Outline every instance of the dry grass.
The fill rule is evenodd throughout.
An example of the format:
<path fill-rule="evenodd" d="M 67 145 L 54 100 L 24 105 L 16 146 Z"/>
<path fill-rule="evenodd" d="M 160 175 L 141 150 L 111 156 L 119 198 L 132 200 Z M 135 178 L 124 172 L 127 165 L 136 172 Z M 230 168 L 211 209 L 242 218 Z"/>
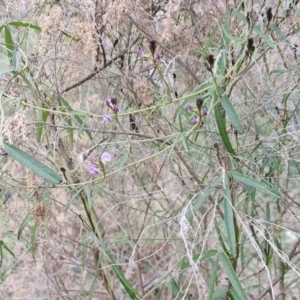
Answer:
<path fill-rule="evenodd" d="M 278 33 L 272 32 L 275 47 L 269 48 L 263 37 L 254 41 L 259 53 L 255 62 L 246 57 L 243 72 L 236 74 L 236 63 L 246 49 L 241 40 L 253 25 L 265 27 L 261 4 L 238 11 L 241 15 L 249 12 L 251 25 L 247 25 L 235 14 L 230 27 L 232 56 L 226 78 L 221 81 L 246 130 L 245 134 L 237 135 L 227 122 L 228 136 L 239 156 L 239 164 L 229 157 L 216 126 L 210 86 L 196 93 L 203 82 L 210 83 L 212 74 L 204 67 L 205 57 L 212 52 L 218 58 L 223 38 L 221 16 L 235 7 L 230 1 L 210 1 L 204 5 L 194 1 L 162 1 L 155 5 L 152 1 L 44 1 L 5 1 L 1 2 L 3 22 L 20 21 L 40 25 L 41 32 L 9 25 L 14 41 L 25 54 L 21 66 L 28 62 L 28 69 L 21 70 L 27 77 L 15 76 L 12 71 L 0 76 L 5 93 L 1 100 L 1 138 L 27 152 L 56 171 L 63 179 L 62 186 L 52 186 L 4 154 L 1 158 L 2 177 L 1 184 L 3 199 L 8 191 L 13 198 L 0 207 L 1 239 L 14 255 L 3 249 L 1 296 L 5 299 L 130 299 L 113 268 L 116 264 L 143 299 L 206 299 L 215 259 L 200 261 L 208 249 L 224 253 L 216 227 L 222 232 L 225 244 L 229 247 L 222 213 L 227 174 L 234 170 L 227 166 L 233 164 L 251 178 L 266 179 L 282 189 L 283 196 L 280 203 L 258 191 L 253 201 L 250 187 L 236 181 L 231 182 L 232 198 L 236 200 L 233 210 L 244 254 L 234 269 L 246 289 L 248 299 L 272 299 L 263 294 L 270 282 L 279 276 L 282 261 L 291 270 L 286 275 L 286 281 L 271 288 L 276 295 L 285 294 L 284 300 L 290 299 L 299 292 L 295 282 L 299 279 L 295 246 L 300 242 L 298 237 L 299 211 L 295 203 L 298 190 L 298 128 L 297 119 L 299 102 L 298 85 L 298 58 Z M 283 20 L 280 26 L 292 44 L 300 44 L 295 33 L 299 15 L 293 12 L 286 18 L 286 8 L 279 6 L 276 14 Z M 199 94 L 206 100 L 203 106 L 208 112 L 203 124 L 193 128 L 192 117 L 197 114 L 185 108 L 190 102 L 194 107 Z M 215 291 L 231 287 L 224 270 L 219 269 Z M 105 99 L 117 96 L 120 111 L 116 114 L 106 105 Z M 266 241 L 274 255 L 269 265 L 261 247 Z M 91 176 L 89 156 L 94 156 L 100 175 Z M 113 155 L 112 161 L 101 167 L 100 158 L 104 151 Z M 31 213 L 32 217 L 17 240 L 19 228 L 25 217 Z M 218 177 L 220 179 L 203 203 L 196 205 Z M 4 50 L 0 58 L 2 67 L 11 65 Z M 93 225 L 101 230 L 104 246 L 97 240 Z M 156 53 L 151 53 L 148 43 L 154 38 L 156 42 Z M 89 217 L 93 207 L 98 222 L 91 223 Z M 40 140 L 36 137 L 41 122 L 45 125 Z M 113 122 L 105 122 L 102 114 L 110 114 Z M 116 263 L 111 260 L 104 247 L 109 250 Z M 287 95 L 291 96 L 286 104 L 281 100 Z M 278 249 L 279 240 L 283 248 L 281 253 Z M 155 58 L 158 51 L 162 59 Z M 251 34 L 257 34 L 257 27 Z"/>

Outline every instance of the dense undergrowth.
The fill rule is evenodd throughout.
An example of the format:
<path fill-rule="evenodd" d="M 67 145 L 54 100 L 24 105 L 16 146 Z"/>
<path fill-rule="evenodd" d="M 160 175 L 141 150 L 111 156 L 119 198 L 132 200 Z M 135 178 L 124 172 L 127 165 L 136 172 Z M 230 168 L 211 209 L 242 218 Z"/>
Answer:
<path fill-rule="evenodd" d="M 0 97 L 1 175 L 1 293 L 4 299 L 283 299 L 296 299 L 299 294 L 299 217 L 298 182 L 300 173 L 299 136 L 299 1 L 276 1 L 271 6 L 262 1 L 242 1 L 238 4 L 222 1 L 201 2 L 197 1 L 66 1 L 29 1 L 5 1 L 1 2 L 0 53 L 1 93 Z"/>

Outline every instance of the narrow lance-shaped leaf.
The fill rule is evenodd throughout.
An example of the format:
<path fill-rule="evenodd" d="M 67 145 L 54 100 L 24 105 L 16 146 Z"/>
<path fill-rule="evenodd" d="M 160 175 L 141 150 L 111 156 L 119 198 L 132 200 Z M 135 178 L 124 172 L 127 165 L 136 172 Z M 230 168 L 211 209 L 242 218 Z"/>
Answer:
<path fill-rule="evenodd" d="M 235 270 L 234 270 L 230 261 L 225 253 L 221 253 L 220 256 L 220 257 L 222 261 L 223 267 L 226 273 L 228 278 L 232 285 L 232 286 L 239 298 L 237 299 L 242 300 L 246 300 L 248 299 L 242 286 L 236 274 Z"/>
<path fill-rule="evenodd" d="M 102 249 L 110 261 L 113 269 L 118 278 L 125 289 L 132 299 L 137 299 L 138 295 L 138 293 L 128 281 L 120 268 L 116 263 L 112 255 L 109 250 L 103 242 L 102 240 L 95 236 L 96 239 Z"/>
<path fill-rule="evenodd" d="M 207 300 L 211 300 L 213 299 L 214 289 L 215 286 L 217 281 L 217 273 L 219 266 L 219 256 L 217 256 L 216 260 L 215 260 L 213 269 L 209 283 L 208 289 L 208 293 Z"/>
<path fill-rule="evenodd" d="M 231 191 L 229 183 L 229 179 L 227 175 L 225 178 L 226 190 L 225 188 L 224 207 L 224 218 L 227 236 L 227 240 L 230 248 L 230 251 L 232 258 L 236 258 L 237 254 L 236 247 L 236 235 L 234 225 L 234 217 L 232 205 Z"/>
<path fill-rule="evenodd" d="M 10 32 L 7 26 L 3 27 L 5 28 L 5 45 L 7 49 L 7 54 L 11 61 L 11 65 L 12 63 L 12 61 L 13 53 L 15 49 L 14 43 Z"/>
<path fill-rule="evenodd" d="M 240 121 L 239 117 L 234 108 L 227 95 L 224 95 L 222 99 L 221 98 L 221 103 L 225 111 L 233 126 L 237 131 L 239 134 L 243 134 L 244 132 L 244 128 L 241 122 Z"/>
<path fill-rule="evenodd" d="M 215 112 L 215 116 L 218 129 L 222 140 L 225 146 L 229 153 L 235 156 L 235 153 L 233 149 L 227 134 L 226 127 L 226 125 L 223 119 L 223 116 L 222 116 L 219 103 L 218 103 L 215 98 L 215 104 L 214 108 Z"/>
<path fill-rule="evenodd" d="M 85 121 L 82 121 L 81 117 L 80 119 L 80 114 L 76 113 L 74 113 L 74 111 L 67 101 L 65 99 L 61 98 L 60 101 L 61 99 L 62 104 L 66 107 L 69 112 L 73 113 L 76 120 L 79 124 L 81 127 L 82 129 L 85 125 Z M 91 139 L 89 140 L 93 140 L 93 138 L 90 132 L 91 131 L 85 131 L 88 136 Z M 83 113 L 82 114 L 82 115 L 86 115 L 86 112 L 85 112 Z"/>
<path fill-rule="evenodd" d="M 25 217 L 22 222 L 19 228 L 17 236 L 19 240 L 20 238 L 20 237 L 23 231 L 29 222 L 33 217 L 32 213 L 30 211 Z"/>
<path fill-rule="evenodd" d="M 253 187 L 257 189 L 257 190 L 261 190 L 265 193 L 269 194 L 271 196 L 276 198 L 280 198 L 282 197 L 276 187 L 272 187 L 268 185 L 265 183 L 258 181 L 257 180 L 253 178 L 238 172 L 232 171 L 230 172 L 229 172 L 236 180 L 242 183 Z"/>
<path fill-rule="evenodd" d="M 60 184 L 62 181 L 61 177 L 53 170 L 36 159 L 32 156 L 13 145 L 4 142 L 4 149 L 7 154 L 24 166 L 30 170 L 38 176 L 43 178 L 55 184 Z"/>
<path fill-rule="evenodd" d="M 50 112 L 48 111 L 42 111 L 40 117 L 40 122 L 38 122 L 36 131 L 36 139 L 38 143 L 41 141 L 42 133 L 46 122 Z M 45 107 L 44 104 L 43 107 Z"/>
<path fill-rule="evenodd" d="M 41 27 L 40 27 L 36 25 L 30 24 L 32 23 L 28 23 L 17 21 L 13 22 L 10 22 L 9 25 L 17 27 L 20 27 L 32 29 L 39 31 L 41 31 Z"/>

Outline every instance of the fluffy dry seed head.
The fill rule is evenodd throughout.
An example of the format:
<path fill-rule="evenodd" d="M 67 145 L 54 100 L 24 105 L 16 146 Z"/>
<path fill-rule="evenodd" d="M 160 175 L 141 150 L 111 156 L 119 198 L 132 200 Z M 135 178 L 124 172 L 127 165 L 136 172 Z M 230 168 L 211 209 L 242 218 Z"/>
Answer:
<path fill-rule="evenodd" d="M 154 98 L 154 92 L 146 78 L 143 77 L 135 81 L 134 82 L 134 88 L 139 99 L 138 100 L 142 102 L 144 106 L 150 106 L 153 104 Z"/>
<path fill-rule="evenodd" d="M 8 117 L 6 117 L 4 121 L 3 132 L 3 136 L 8 139 L 8 142 L 12 144 L 19 144 L 24 145 L 22 144 L 27 144 L 28 139 L 27 137 L 29 133 L 26 126 L 26 116 L 24 116 L 25 112 L 19 112 L 12 116 Z"/>
<path fill-rule="evenodd" d="M 41 203 L 34 207 L 34 208 L 32 212 L 33 216 L 40 222 L 44 221 L 46 214 L 46 207 L 42 204 Z"/>

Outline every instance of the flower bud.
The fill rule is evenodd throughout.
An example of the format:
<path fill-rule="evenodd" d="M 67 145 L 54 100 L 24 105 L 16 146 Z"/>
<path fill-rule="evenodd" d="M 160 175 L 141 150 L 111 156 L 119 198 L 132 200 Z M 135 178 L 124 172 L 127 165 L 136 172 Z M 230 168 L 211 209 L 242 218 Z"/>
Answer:
<path fill-rule="evenodd" d="M 196 101 L 196 105 L 199 111 L 200 111 L 201 107 L 202 107 L 203 103 L 204 102 L 202 98 L 198 98 Z"/>
<path fill-rule="evenodd" d="M 214 56 L 212 54 L 208 54 L 210 55 L 206 56 L 206 60 L 207 60 L 210 66 L 210 68 L 212 68 L 214 64 L 215 60 Z"/>
<path fill-rule="evenodd" d="M 270 22 L 271 21 L 273 16 L 272 12 L 272 8 L 270 6 L 268 9 L 267 7 L 266 14 L 268 22 L 269 24 Z"/>
<path fill-rule="evenodd" d="M 117 99 L 115 98 L 111 98 L 111 104 L 116 105 L 117 103 Z"/>
<path fill-rule="evenodd" d="M 155 40 L 151 40 L 149 43 L 149 48 L 153 56 L 154 56 L 156 49 L 156 41 Z"/>

